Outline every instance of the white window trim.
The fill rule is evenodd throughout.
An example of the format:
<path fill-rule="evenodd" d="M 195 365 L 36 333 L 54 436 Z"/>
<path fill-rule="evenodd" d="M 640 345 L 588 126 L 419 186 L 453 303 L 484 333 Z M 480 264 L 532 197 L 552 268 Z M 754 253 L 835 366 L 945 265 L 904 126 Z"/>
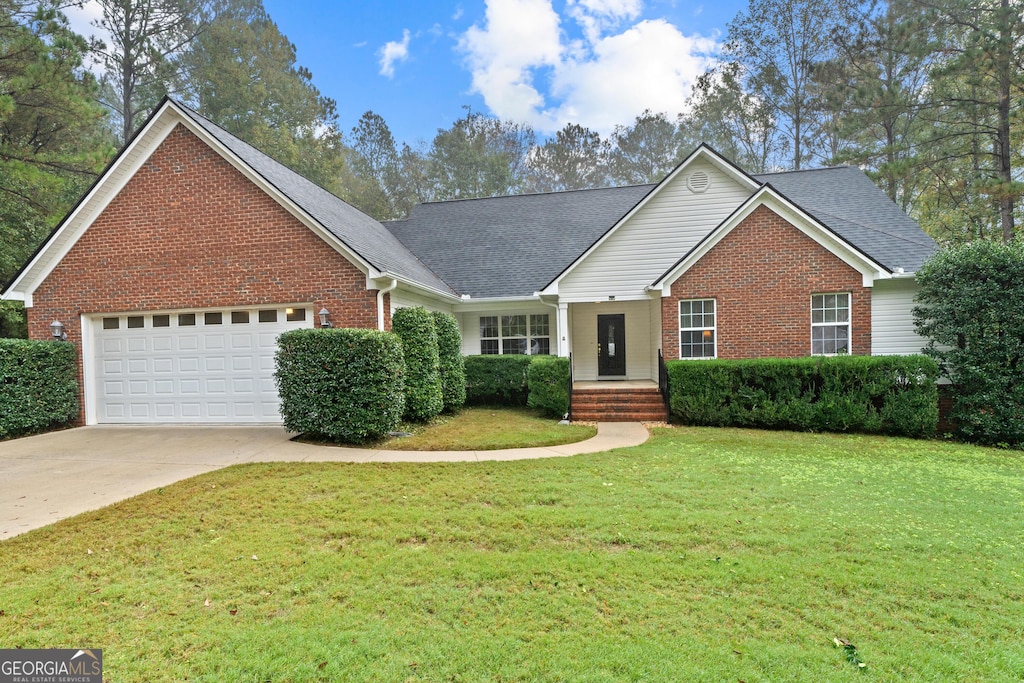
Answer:
<path fill-rule="evenodd" d="M 552 355 L 551 340 L 551 317 L 549 313 L 529 313 L 511 312 L 504 313 L 481 315 L 477 317 L 478 329 L 480 329 L 480 319 L 493 317 L 497 318 L 497 337 L 489 337 L 479 336 L 480 350 L 480 355 L 532 355 L 529 351 L 534 339 L 548 339 L 548 355 Z M 514 335 L 505 337 L 502 333 L 502 317 L 522 316 L 526 317 L 527 334 L 523 336 Z M 503 343 L 506 339 L 525 339 L 527 343 L 527 354 L 505 354 Z M 531 317 L 545 315 L 548 319 L 548 334 L 544 335 L 533 334 L 533 328 Z M 485 354 L 482 347 L 484 341 L 497 341 L 497 354 Z"/>
<path fill-rule="evenodd" d="M 680 299 L 677 306 L 678 343 L 678 356 L 680 360 L 698 360 L 717 359 L 717 344 L 718 340 L 717 327 L 717 323 L 719 310 L 717 304 L 717 299 L 710 297 L 703 298 L 685 299 Z M 681 322 L 681 307 L 682 303 L 692 303 L 697 301 L 704 302 L 710 301 L 714 302 L 714 325 L 710 327 L 682 327 Z M 711 330 L 714 338 L 714 356 L 684 357 L 682 354 L 683 343 L 682 336 L 684 332 L 706 331 L 704 330 Z"/>
<path fill-rule="evenodd" d="M 845 355 L 852 355 L 853 339 L 853 318 L 852 293 L 848 291 L 836 291 L 834 292 L 815 292 L 811 294 L 810 301 L 809 311 L 811 322 L 810 331 L 810 355 L 816 357 L 833 357 L 843 354 L 835 353 L 814 353 L 814 346 L 813 331 L 815 327 L 834 327 L 845 324 L 847 328 L 847 337 L 848 347 Z M 829 296 L 831 295 L 843 295 L 847 297 L 847 320 L 845 323 L 833 322 L 825 322 L 817 323 L 813 322 L 814 298 L 820 296 Z"/>

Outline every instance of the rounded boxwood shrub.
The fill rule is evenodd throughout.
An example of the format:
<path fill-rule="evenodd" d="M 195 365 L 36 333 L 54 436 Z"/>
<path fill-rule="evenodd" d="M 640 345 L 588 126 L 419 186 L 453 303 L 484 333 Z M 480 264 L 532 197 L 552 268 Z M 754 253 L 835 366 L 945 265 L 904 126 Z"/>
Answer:
<path fill-rule="evenodd" d="M 286 332 L 279 337 L 275 377 L 281 400 L 281 413 L 286 430 L 346 443 L 359 443 L 383 437 L 397 426 L 404 412 L 404 386 L 405 366 L 400 340 L 390 333 L 361 329 L 303 329 Z"/>
<path fill-rule="evenodd" d="M 569 404 L 570 367 L 568 358 L 549 356 L 535 356 L 529 365 L 527 372 L 529 392 L 528 406 L 542 410 L 547 415 L 560 418 L 568 413 Z"/>
<path fill-rule="evenodd" d="M 457 320 L 453 315 L 442 312 L 433 312 L 433 316 L 438 340 L 439 366 L 443 405 L 443 411 L 450 413 L 459 410 L 466 403 L 466 378 L 464 360 L 462 353 L 462 339 Z"/>
<path fill-rule="evenodd" d="M 64 342 L 12 339 L 0 339 L 0 439 L 34 433 L 64 426 L 76 419 L 79 414 L 76 349 L 73 344 Z"/>
<path fill-rule="evenodd" d="M 405 419 L 424 423 L 442 412 L 443 402 L 439 364 L 438 339 L 433 316 L 423 306 L 397 309 L 392 316 L 392 330 L 401 341 L 406 365 L 405 394 Z"/>

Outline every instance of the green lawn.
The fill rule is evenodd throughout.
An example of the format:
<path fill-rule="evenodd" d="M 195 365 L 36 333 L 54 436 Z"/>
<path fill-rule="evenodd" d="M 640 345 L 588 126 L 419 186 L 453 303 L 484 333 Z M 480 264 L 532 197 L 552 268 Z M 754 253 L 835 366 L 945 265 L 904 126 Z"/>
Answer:
<path fill-rule="evenodd" d="M 680 428 L 659 430 L 645 446 L 608 453 L 539 461 L 427 465 L 274 464 L 231 467 L 0 543 L 0 647 L 95 647 L 104 649 L 105 676 L 113 681 L 913 681 L 1016 681 L 1024 680 L 1024 459 L 1021 454 L 945 443 L 865 437 Z M 867 667 L 859 671 L 832 642 L 837 637 L 853 642 Z"/>
<path fill-rule="evenodd" d="M 551 446 L 582 441 L 595 435 L 597 430 L 595 426 L 576 424 L 560 425 L 558 420 L 543 416 L 539 411 L 526 408 L 500 408 L 475 406 L 462 409 L 455 415 L 440 415 L 428 425 L 403 423 L 398 430 L 413 434 L 407 437 L 393 438 L 368 446 L 388 450 L 444 451 L 449 450 L 488 450 Z"/>

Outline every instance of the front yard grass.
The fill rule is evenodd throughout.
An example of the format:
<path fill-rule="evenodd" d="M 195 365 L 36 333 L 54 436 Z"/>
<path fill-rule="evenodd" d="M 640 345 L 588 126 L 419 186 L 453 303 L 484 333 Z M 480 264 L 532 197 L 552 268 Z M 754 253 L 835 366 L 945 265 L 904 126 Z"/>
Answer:
<path fill-rule="evenodd" d="M 466 407 L 454 415 L 443 415 L 436 418 L 428 425 L 402 423 L 400 430 L 410 432 L 412 436 L 388 439 L 374 446 L 386 450 L 413 450 L 434 451 L 457 450 L 488 450 L 551 446 L 581 441 L 596 435 L 596 427 L 578 424 L 560 425 L 558 420 L 543 416 L 536 410 L 521 408 Z"/>
<path fill-rule="evenodd" d="M 102 647 L 107 679 L 121 681 L 1009 681 L 1024 680 L 1024 464 L 1020 454 L 943 442 L 720 429 L 665 428 L 640 447 L 571 458 L 463 464 L 265 464 L 238 466 L 196 478 L 0 543 L 0 648 Z M 833 642 L 834 637 L 852 642 L 867 668 L 859 670 Z"/>

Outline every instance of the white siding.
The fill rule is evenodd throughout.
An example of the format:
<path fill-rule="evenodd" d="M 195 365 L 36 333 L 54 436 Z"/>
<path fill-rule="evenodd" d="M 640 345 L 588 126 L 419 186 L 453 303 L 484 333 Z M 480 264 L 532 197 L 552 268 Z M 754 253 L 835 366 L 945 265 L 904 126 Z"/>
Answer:
<path fill-rule="evenodd" d="M 707 160 L 697 159 L 667 185 L 661 188 L 656 195 L 559 283 L 558 290 L 561 301 L 592 301 L 610 296 L 625 297 L 643 296 L 645 287 L 653 282 L 742 203 L 751 193 Z M 711 184 L 704 194 L 696 194 L 687 189 L 687 178 L 695 171 L 707 172 Z"/>
<path fill-rule="evenodd" d="M 660 306 L 660 299 L 651 301 L 607 302 L 596 304 L 575 304 L 570 307 L 571 316 L 573 368 L 574 379 L 580 381 L 598 380 L 597 329 L 597 314 L 625 314 L 626 334 L 626 379 L 633 380 L 656 378 L 656 358 L 657 340 L 652 340 L 652 309 Z"/>
<path fill-rule="evenodd" d="M 397 289 L 390 293 L 390 303 L 391 313 L 400 308 L 421 306 L 429 311 L 438 311 L 448 313 L 452 313 L 452 306 L 445 303 L 440 303 L 436 300 L 408 291 Z"/>
<path fill-rule="evenodd" d="M 911 279 L 899 279 L 895 280 L 876 280 L 872 289 L 872 355 L 918 354 L 927 342 L 915 332 L 911 311 L 914 305 L 913 299 L 917 291 L 917 283 Z"/>

